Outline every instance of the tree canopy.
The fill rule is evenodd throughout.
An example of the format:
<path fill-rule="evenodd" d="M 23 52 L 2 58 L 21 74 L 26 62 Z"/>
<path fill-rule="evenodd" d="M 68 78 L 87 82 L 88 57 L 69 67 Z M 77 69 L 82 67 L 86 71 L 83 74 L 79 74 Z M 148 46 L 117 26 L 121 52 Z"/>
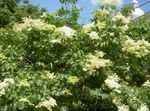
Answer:
<path fill-rule="evenodd" d="M 84 25 L 78 24 L 77 20 L 79 17 L 79 11 L 76 6 L 77 0 L 61 0 L 62 8 L 50 13 L 43 9 L 39 9 L 37 6 L 33 6 L 26 1 L 23 5 L 17 4 L 21 1 L 16 1 L 12 12 L 10 10 L 7 5 L 8 2 L 0 2 L 7 6 L 6 10 L 9 12 L 5 17 L 0 18 L 1 22 L 0 35 L 0 111 L 149 111 L 150 107 L 150 46 L 150 30 L 149 32 L 150 23 L 142 17 L 134 22 L 130 17 L 131 10 L 128 6 L 120 10 L 116 10 L 118 5 L 117 6 L 118 0 L 111 0 L 109 1 L 101 0 L 102 2 L 98 9 L 93 12 L 93 18 L 89 24 Z M 66 5 L 70 5 L 71 7 L 65 9 Z M 3 12 L 0 16 L 5 15 L 3 10 Z"/>

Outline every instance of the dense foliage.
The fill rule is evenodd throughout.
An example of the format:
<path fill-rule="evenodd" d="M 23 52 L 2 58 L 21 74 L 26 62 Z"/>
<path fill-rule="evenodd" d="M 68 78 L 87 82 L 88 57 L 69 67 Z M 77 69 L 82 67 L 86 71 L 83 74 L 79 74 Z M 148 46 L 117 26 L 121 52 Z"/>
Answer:
<path fill-rule="evenodd" d="M 100 8 L 94 11 L 93 14 L 94 18 L 92 23 L 82 26 L 74 22 L 73 25 L 62 21 L 63 18 L 59 18 L 57 14 L 50 14 L 44 13 L 38 17 L 24 17 L 21 22 L 12 22 L 8 27 L 0 28 L 0 111 L 54 111 L 131 111 L 149 111 L 150 107 L 150 83 L 149 79 L 150 69 L 150 32 L 148 31 L 150 24 L 144 19 L 133 21 L 127 16 L 128 14 L 124 11 L 116 12 L 117 3 L 112 0 L 112 2 L 108 2 L 104 1 Z M 76 21 L 76 19 L 71 19 L 72 21 Z"/>
<path fill-rule="evenodd" d="M 43 12 L 47 12 L 46 11 L 43 7 L 43 9 L 38 9 L 38 7 L 36 6 L 31 5 L 28 0 L 0 0 L 0 27 L 4 27 L 6 26 L 13 21 L 20 22 L 21 22 L 23 17 L 29 17 L 29 16 L 34 18 L 38 18 Z"/>

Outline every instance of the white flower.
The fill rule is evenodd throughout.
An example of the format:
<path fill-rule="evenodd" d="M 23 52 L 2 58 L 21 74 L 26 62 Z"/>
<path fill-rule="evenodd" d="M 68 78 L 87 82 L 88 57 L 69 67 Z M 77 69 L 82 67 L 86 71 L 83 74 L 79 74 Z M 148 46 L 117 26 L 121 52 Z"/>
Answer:
<path fill-rule="evenodd" d="M 122 31 L 125 31 L 129 29 L 128 25 L 125 25 L 121 27 Z"/>
<path fill-rule="evenodd" d="M 150 43 L 149 42 L 142 39 L 142 40 L 137 41 L 137 43 L 139 46 L 143 46 L 144 49 L 145 47 L 150 49 Z"/>
<path fill-rule="evenodd" d="M 93 40 L 99 39 L 98 33 L 94 31 L 92 31 L 89 35 L 89 37 Z"/>
<path fill-rule="evenodd" d="M 59 39 L 54 39 L 50 41 L 52 44 L 61 44 L 61 40 Z"/>
<path fill-rule="evenodd" d="M 67 82 L 73 84 L 77 83 L 80 79 L 76 76 L 70 76 L 67 78 Z"/>
<path fill-rule="evenodd" d="M 44 25 L 43 30 L 54 31 L 56 28 L 56 26 L 51 24 L 46 24 L 45 22 L 45 27 Z"/>
<path fill-rule="evenodd" d="M 24 79 L 20 81 L 19 82 L 17 85 L 18 87 L 22 87 L 26 88 L 30 87 L 30 85 L 28 81 L 26 80 L 28 79 Z"/>
<path fill-rule="evenodd" d="M 59 29 L 64 33 L 66 37 L 71 38 L 76 34 L 76 31 L 67 26 L 64 26 Z"/>
<path fill-rule="evenodd" d="M 58 106 L 57 105 L 56 100 L 52 98 L 48 99 L 50 100 L 45 100 L 39 103 L 36 107 L 37 108 L 39 108 L 44 107 L 48 109 L 46 110 L 52 111 L 52 107 Z"/>
<path fill-rule="evenodd" d="M 0 84 L 0 90 L 7 88 L 9 85 L 8 83 L 2 82 Z"/>
<path fill-rule="evenodd" d="M 133 53 L 140 48 L 135 42 L 135 41 L 129 38 L 124 42 L 124 47 L 122 48 L 124 52 L 125 51 L 131 53 Z"/>
<path fill-rule="evenodd" d="M 56 27 L 55 26 L 50 24 L 46 24 L 45 22 L 40 19 L 33 19 L 29 17 L 30 18 L 24 17 L 23 19 L 23 23 L 17 24 L 18 23 L 14 24 L 13 29 L 14 31 L 19 32 L 24 31 L 22 30 L 30 31 L 34 28 L 41 30 L 54 30 Z"/>
<path fill-rule="evenodd" d="M 113 35 L 114 37 L 114 32 L 112 32 L 108 34 L 112 37 Z"/>
<path fill-rule="evenodd" d="M 129 38 L 125 41 L 124 40 L 124 45 L 122 49 L 123 51 L 128 53 L 133 54 L 137 57 L 139 57 L 137 58 L 143 57 L 149 54 L 150 54 L 150 43 L 144 40 L 140 40 L 136 42 L 136 41 Z"/>
<path fill-rule="evenodd" d="M 45 70 L 44 70 L 41 76 L 43 78 L 41 79 L 49 80 L 54 79 L 56 77 L 54 73 L 50 73 L 49 71 Z"/>
<path fill-rule="evenodd" d="M 111 89 L 116 88 L 117 89 L 121 87 L 121 85 L 115 81 L 110 79 L 106 79 L 105 82 L 106 85 Z"/>
<path fill-rule="evenodd" d="M 121 105 L 117 106 L 118 110 L 119 111 L 129 111 L 129 107 L 128 106 L 123 104 L 124 105 Z"/>
<path fill-rule="evenodd" d="M 108 76 L 108 78 L 114 80 L 112 81 L 119 82 L 120 80 L 120 79 L 117 74 L 113 74 L 113 75 Z"/>
<path fill-rule="evenodd" d="M 144 104 L 140 104 L 142 105 L 136 110 L 139 111 L 149 111 L 148 107 Z"/>
<path fill-rule="evenodd" d="M 83 71 L 87 71 L 94 72 L 96 71 L 96 69 L 107 67 L 111 66 L 111 64 L 112 64 L 110 60 L 101 58 L 102 57 L 104 56 L 104 53 L 100 51 L 101 52 L 96 52 L 96 54 L 95 55 L 89 54 L 88 54 L 86 58 L 87 58 L 85 63 L 83 67 Z"/>
<path fill-rule="evenodd" d="M 32 28 L 33 26 L 33 28 L 44 29 L 42 28 L 46 25 L 45 24 L 42 20 L 38 19 L 34 19 L 25 17 L 24 19 L 23 17 L 23 20 L 24 24 L 22 24 L 26 27 L 24 28 L 28 28 L 29 32 Z"/>
<path fill-rule="evenodd" d="M 112 74 L 114 75 L 108 76 L 108 78 L 104 81 L 105 83 L 108 87 L 108 88 L 113 89 L 119 89 L 119 88 L 122 86 L 118 83 L 120 79 L 116 74 Z M 116 91 L 119 92 L 118 90 Z"/>
<path fill-rule="evenodd" d="M 146 87 L 150 87 L 150 81 L 148 79 L 142 86 Z"/>
<path fill-rule="evenodd" d="M 5 80 L 4 78 L 4 82 L 10 84 L 8 85 L 12 85 L 15 84 L 14 79 L 10 78 L 6 78 Z"/>
<path fill-rule="evenodd" d="M 22 98 L 17 101 L 24 102 L 28 102 L 30 101 L 26 98 Z"/>
<path fill-rule="evenodd" d="M 30 100 L 29 100 L 26 98 L 21 98 L 17 101 L 24 103 L 28 103 L 30 105 L 35 105 L 31 103 Z"/>
<path fill-rule="evenodd" d="M 11 78 L 7 78 L 2 81 L 4 82 L 0 82 L 0 97 L 5 94 L 5 89 L 6 89 L 11 85 L 15 84 L 14 80 Z"/>
<path fill-rule="evenodd" d="M 48 78 L 53 79 L 57 76 L 53 73 L 50 73 L 48 77 Z"/>
<path fill-rule="evenodd" d="M 97 53 L 95 55 L 100 58 L 104 57 L 105 53 L 101 51 L 94 51 Z"/>
<path fill-rule="evenodd" d="M 0 97 L 3 95 L 5 95 L 5 89 L 1 89 L 0 92 Z"/>
<path fill-rule="evenodd" d="M 96 25 L 98 28 L 100 30 L 106 27 L 106 23 L 102 22 L 98 22 Z"/>
<path fill-rule="evenodd" d="M 117 97 L 114 97 L 112 101 L 116 106 L 119 106 L 121 103 L 121 99 Z"/>
<path fill-rule="evenodd" d="M 83 26 L 83 31 L 86 33 L 90 32 L 94 26 L 94 23 L 91 23 Z"/>
<path fill-rule="evenodd" d="M 112 20 L 115 21 L 119 21 L 123 23 L 128 24 L 130 21 L 130 19 L 124 16 L 120 13 L 119 13 L 113 17 Z"/>

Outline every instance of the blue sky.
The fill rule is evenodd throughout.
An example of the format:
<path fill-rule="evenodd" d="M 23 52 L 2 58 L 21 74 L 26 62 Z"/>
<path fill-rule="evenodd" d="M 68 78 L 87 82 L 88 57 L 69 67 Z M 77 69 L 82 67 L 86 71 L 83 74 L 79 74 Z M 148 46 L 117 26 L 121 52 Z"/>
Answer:
<path fill-rule="evenodd" d="M 97 8 L 97 5 L 93 5 L 91 2 L 91 0 L 79 0 L 78 5 L 79 7 L 83 7 L 83 11 L 81 13 L 81 17 L 80 22 L 86 23 L 90 21 L 89 20 L 92 16 L 91 14 L 93 10 Z M 50 12 L 54 11 L 60 8 L 61 7 L 61 3 L 60 5 L 59 0 L 29 0 L 31 4 L 35 5 L 39 5 L 40 8 L 45 8 Z M 141 8 L 146 12 L 150 11 L 150 3 L 142 7 Z M 131 0 L 123 0 L 123 3 L 126 4 L 130 3 L 133 1 Z M 139 4 L 145 3 L 146 2 L 150 0 L 138 0 Z"/>

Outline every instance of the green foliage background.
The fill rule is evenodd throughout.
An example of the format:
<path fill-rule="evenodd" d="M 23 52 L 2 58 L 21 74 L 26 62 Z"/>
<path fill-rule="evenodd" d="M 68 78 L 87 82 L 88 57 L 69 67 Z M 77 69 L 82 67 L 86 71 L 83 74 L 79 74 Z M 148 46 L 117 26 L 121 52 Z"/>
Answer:
<path fill-rule="evenodd" d="M 47 13 L 44 9 L 40 11 L 37 7 L 33 6 L 26 1 L 24 5 L 18 5 L 19 1 L 9 2 L 3 1 L 0 1 L 0 5 L 4 6 L 1 11 L 0 16 L 0 79 L 2 84 L 6 78 L 10 78 L 14 79 L 15 84 L 9 86 L 5 89 L 5 93 L 0 98 L 0 111 L 34 111 L 44 111 L 48 110 L 52 111 L 117 111 L 119 106 L 123 104 L 127 105 L 131 111 L 135 111 L 143 104 L 150 108 L 150 86 L 143 87 L 144 83 L 149 80 L 148 76 L 150 73 L 149 67 L 150 63 L 150 53 L 143 57 L 137 57 L 133 54 L 122 52 L 123 43 L 126 39 L 126 37 L 129 37 L 136 41 L 143 40 L 150 42 L 150 33 L 149 29 L 150 25 L 144 18 L 135 21 L 131 21 L 128 25 L 128 29 L 124 30 L 125 24 L 121 21 L 113 21 L 112 18 L 119 12 L 116 12 L 116 6 L 102 6 L 97 10 L 93 12 L 94 17 L 92 21 L 96 24 L 89 28 L 88 32 L 85 32 L 85 28 L 77 22 L 80 10 L 76 6 L 77 1 L 59 0 L 64 6 L 59 10 L 53 13 Z M 104 59 L 109 59 L 112 63 L 112 65 L 107 67 L 96 68 L 94 72 L 84 71 L 83 68 L 88 59 L 86 56 L 90 54 L 95 55 L 97 50 L 105 53 Z M 33 26 L 29 31 L 29 26 L 19 32 L 14 30 L 14 25 L 17 23 L 22 24 L 22 17 L 30 17 L 34 20 L 38 19 L 48 25 L 53 25 L 47 29 L 42 29 Z M 117 92 L 109 87 L 104 83 L 108 76 L 115 74 L 120 78 L 119 84 L 121 84 L 121 88 L 119 88 L 120 93 Z M 69 38 L 58 29 L 63 26 L 69 26 L 77 32 L 72 38 Z M 39 108 L 35 107 L 42 101 L 47 100 L 51 97 L 54 98 L 58 105 L 54 107 L 51 102 L 51 105 L 49 109 L 43 106 Z M 89 33 L 93 31 L 97 33 L 99 38 L 96 40 L 91 40 L 89 37 Z M 125 17 L 131 12 L 128 8 L 121 9 Z M 101 13 L 104 9 L 109 10 L 109 14 Z M 51 40 L 61 40 L 61 43 L 58 42 L 52 43 Z M 72 9 L 66 9 L 65 5 L 70 5 Z M 29 101 L 20 101 L 21 98 L 25 98 Z M 119 100 L 118 104 L 113 102 L 114 99 Z M 106 25 L 96 25 L 100 22 Z M 147 50 L 150 52 L 150 46 Z M 1 86 L 0 91 L 2 91 Z"/>

